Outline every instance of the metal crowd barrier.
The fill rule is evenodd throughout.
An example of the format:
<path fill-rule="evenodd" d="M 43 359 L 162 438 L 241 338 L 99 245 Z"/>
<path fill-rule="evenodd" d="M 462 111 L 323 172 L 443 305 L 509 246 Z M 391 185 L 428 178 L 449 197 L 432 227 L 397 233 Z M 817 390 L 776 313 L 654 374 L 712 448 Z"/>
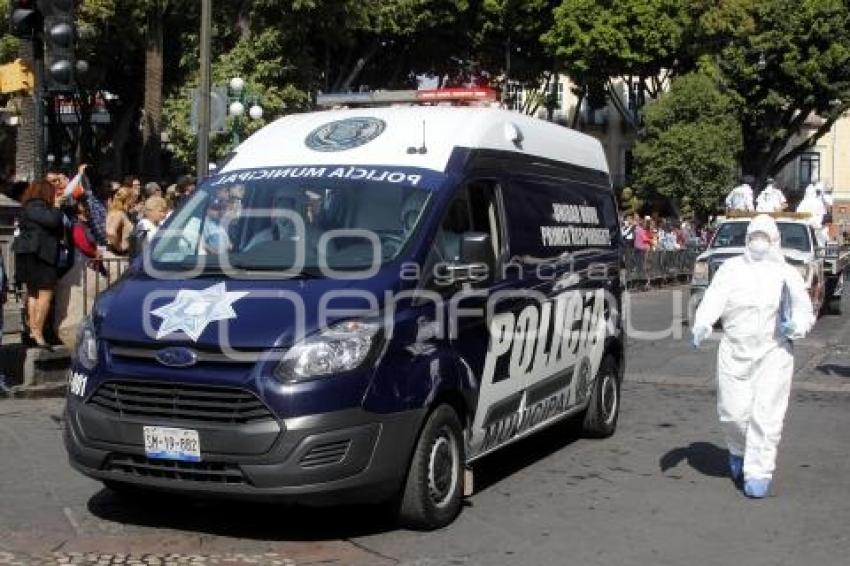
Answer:
<path fill-rule="evenodd" d="M 100 293 L 108 288 L 113 284 L 125 273 L 129 266 L 129 258 L 116 256 L 102 259 L 90 259 L 86 267 L 83 271 L 83 284 L 82 288 L 83 300 L 83 311 L 85 315 L 89 315 L 95 299 Z"/>
<path fill-rule="evenodd" d="M 633 248 L 627 248 L 624 253 L 627 286 L 631 286 L 642 283 L 646 286 L 669 284 L 687 280 L 691 275 L 696 258 L 701 253 L 699 249 L 638 251 Z"/>

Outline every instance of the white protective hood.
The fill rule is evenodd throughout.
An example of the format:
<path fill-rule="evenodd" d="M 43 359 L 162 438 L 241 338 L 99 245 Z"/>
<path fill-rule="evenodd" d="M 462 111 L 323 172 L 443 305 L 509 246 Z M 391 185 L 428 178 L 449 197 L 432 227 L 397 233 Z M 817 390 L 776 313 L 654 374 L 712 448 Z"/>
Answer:
<path fill-rule="evenodd" d="M 762 233 L 768 236 L 771 243 L 770 252 L 761 260 L 756 260 L 751 256 L 748 245 L 745 248 L 744 255 L 749 262 L 762 261 L 770 261 L 774 262 L 785 263 L 785 259 L 781 247 L 781 240 L 778 227 L 774 219 L 770 216 L 766 214 L 759 214 L 752 219 L 747 228 L 747 238 L 749 239 L 750 235 L 756 233 Z"/>

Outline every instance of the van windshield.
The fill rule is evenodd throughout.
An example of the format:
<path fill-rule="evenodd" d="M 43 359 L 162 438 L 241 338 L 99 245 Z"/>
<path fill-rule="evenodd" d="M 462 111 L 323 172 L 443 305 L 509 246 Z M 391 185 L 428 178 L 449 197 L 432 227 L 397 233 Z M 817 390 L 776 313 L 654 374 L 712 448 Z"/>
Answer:
<path fill-rule="evenodd" d="M 368 180 L 287 178 L 250 180 L 250 174 L 214 177 L 200 187 L 159 233 L 153 243 L 151 258 L 158 267 L 186 268 L 200 263 L 200 255 L 205 266 L 225 265 L 244 270 L 287 270 L 296 267 L 308 272 L 324 266 L 337 270 L 362 269 L 393 260 L 400 254 L 417 228 L 430 199 L 431 191 L 398 182 Z"/>

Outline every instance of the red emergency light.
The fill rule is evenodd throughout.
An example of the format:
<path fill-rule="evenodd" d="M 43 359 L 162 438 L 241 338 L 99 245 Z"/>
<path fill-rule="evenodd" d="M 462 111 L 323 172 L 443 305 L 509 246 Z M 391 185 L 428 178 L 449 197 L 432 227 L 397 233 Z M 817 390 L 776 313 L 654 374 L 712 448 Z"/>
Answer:
<path fill-rule="evenodd" d="M 497 91 L 489 88 L 476 87 L 474 88 L 448 88 L 424 90 L 416 91 L 417 99 L 421 101 L 494 101 L 498 99 Z"/>
<path fill-rule="evenodd" d="M 323 107 L 346 106 L 384 106 L 394 104 L 425 104 L 446 103 L 469 104 L 494 102 L 498 100 L 498 93 L 493 89 L 482 87 L 475 87 L 471 88 L 452 88 L 416 90 L 377 91 L 353 93 L 318 93 L 317 98 L 317 105 Z"/>

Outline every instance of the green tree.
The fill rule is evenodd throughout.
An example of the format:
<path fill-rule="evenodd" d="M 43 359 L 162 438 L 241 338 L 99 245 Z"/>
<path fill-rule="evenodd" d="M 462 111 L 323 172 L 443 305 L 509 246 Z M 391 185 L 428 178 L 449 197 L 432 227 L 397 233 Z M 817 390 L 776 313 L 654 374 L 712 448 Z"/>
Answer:
<path fill-rule="evenodd" d="M 223 84 L 236 74 L 245 80 L 249 89 L 260 94 L 266 117 L 258 122 L 242 120 L 246 134 L 282 114 L 311 109 L 315 91 L 356 90 L 360 88 L 414 88 L 419 74 L 445 75 L 472 52 L 462 30 L 468 26 L 468 1 L 461 0 L 300 0 L 285 4 L 272 0 L 241 0 L 214 10 L 213 83 Z M 189 128 L 189 90 L 197 84 L 197 30 L 185 34 L 180 67 L 185 81 L 166 96 L 165 118 L 176 159 L 187 166 L 194 161 L 196 140 Z M 213 159 L 221 158 L 231 148 L 229 135 L 212 138 L 211 151 Z"/>
<path fill-rule="evenodd" d="M 554 11 L 554 22 L 551 30 L 544 34 L 542 40 L 558 58 L 564 71 L 578 87 L 579 98 L 587 97 L 592 107 L 601 107 L 609 99 L 626 122 L 633 130 L 639 129 L 639 120 L 634 108 L 628 108 L 614 87 L 614 79 L 620 78 L 637 89 L 637 99 L 654 98 L 661 93 L 668 78 L 679 70 L 679 61 L 691 29 L 691 17 L 686 0 L 564 0 Z"/>
<path fill-rule="evenodd" d="M 559 0 L 481 0 L 470 8 L 473 25 L 473 57 L 491 76 L 503 78 L 502 88 L 506 87 L 505 81 L 516 83 L 534 93 L 546 92 L 554 69 L 553 58 L 539 38 L 552 27 L 552 12 Z M 546 98 L 541 96 L 526 96 L 524 112 L 534 114 Z"/>
<path fill-rule="evenodd" d="M 819 138 L 829 131 L 834 123 L 850 106 L 850 4 L 842 0 L 739 0 L 717 3 L 702 1 L 709 6 L 700 17 L 701 41 L 709 54 L 713 54 L 719 65 L 724 85 L 733 95 L 735 110 L 743 127 L 744 144 L 742 170 L 755 176 L 759 185 L 764 178 L 777 173 L 804 151 L 814 146 Z M 805 128 L 806 119 L 815 115 L 820 116 L 824 122 L 813 130 Z M 791 139 L 802 135 L 803 140 L 790 147 Z"/>
<path fill-rule="evenodd" d="M 642 195 L 650 199 L 658 194 L 669 198 L 680 205 L 685 204 L 700 215 L 712 213 L 736 179 L 738 168 L 738 155 L 742 148 L 742 131 L 734 113 L 733 98 L 719 89 L 715 79 L 707 72 L 695 72 L 673 79 L 670 90 L 645 108 L 645 126 L 640 140 L 634 148 L 635 170 L 634 185 Z"/>

